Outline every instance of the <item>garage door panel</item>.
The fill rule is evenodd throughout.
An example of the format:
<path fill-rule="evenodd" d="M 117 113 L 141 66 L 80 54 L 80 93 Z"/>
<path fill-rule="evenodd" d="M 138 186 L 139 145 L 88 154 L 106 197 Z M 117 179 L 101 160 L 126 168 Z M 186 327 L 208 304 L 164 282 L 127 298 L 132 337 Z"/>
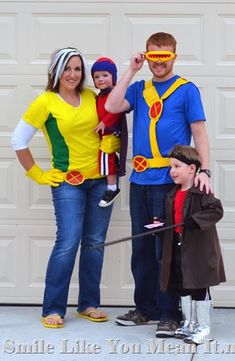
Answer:
<path fill-rule="evenodd" d="M 133 304 L 133 278 L 131 272 L 130 266 L 131 250 L 131 242 L 127 241 L 116 245 L 105 248 L 105 257 L 103 273 L 101 285 L 102 302 L 112 305 L 122 304 L 126 305 Z M 128 224 L 120 224 L 112 222 L 109 229 L 108 240 L 120 239 L 120 238 L 128 236 L 130 233 L 130 228 Z"/>
<path fill-rule="evenodd" d="M 14 288 L 16 285 L 16 281 L 15 277 L 16 273 L 16 263 L 12 264 L 12 266 L 10 270 L 8 264 L 10 259 L 16 257 L 15 247 L 14 244 L 15 240 L 14 236 L 7 235 L 1 234 L 0 237 L 0 289 L 5 288 Z"/>
<path fill-rule="evenodd" d="M 217 87 L 216 91 L 217 93 L 216 95 L 217 99 L 216 106 L 215 131 L 216 132 L 215 137 L 216 143 L 223 146 L 226 144 L 230 149 L 235 147 L 235 126 L 234 122 L 235 116 L 235 106 L 234 108 L 235 100 L 235 87 L 229 86 L 225 86 L 221 87 Z"/>
<path fill-rule="evenodd" d="M 231 14 L 224 12 L 218 14 L 217 23 L 218 50 L 217 53 L 217 64 L 224 65 L 235 65 L 235 46 L 234 42 L 235 24 L 234 9 Z"/>
<path fill-rule="evenodd" d="M 179 55 L 177 61 L 182 62 L 193 65 L 194 64 L 203 65 L 203 43 L 204 35 L 202 31 L 204 18 L 202 14 L 191 14 L 183 15 L 182 13 L 176 14 L 171 10 L 164 8 L 160 9 L 156 6 L 151 13 L 151 15 L 145 10 L 146 14 L 137 14 L 139 13 L 126 14 L 126 28 L 127 40 L 130 45 L 127 49 L 127 58 L 139 48 L 142 43 L 142 50 L 145 50 L 145 43 L 150 34 L 160 31 L 174 33 L 176 39 L 183 39 L 179 45 L 178 50 Z M 191 39 L 194 38 L 194 45 L 192 48 Z M 186 37 L 184 36 L 190 32 L 191 37 Z"/>
<path fill-rule="evenodd" d="M 66 46 L 75 46 L 83 50 L 84 53 L 94 59 L 103 52 L 107 53 L 109 48 L 109 40 L 107 37 L 107 33 L 109 32 L 110 22 L 109 14 L 91 14 L 67 13 L 59 14 L 55 12 L 42 14 L 32 13 L 32 37 L 37 40 L 33 42 L 33 46 L 31 52 L 31 64 L 45 63 L 47 64 L 52 50 Z M 90 49 L 92 43 L 92 54 Z M 86 33 L 86 37 L 82 35 Z"/>
<path fill-rule="evenodd" d="M 234 231 L 231 239 L 220 238 L 224 263 L 227 282 L 219 285 L 220 286 L 213 287 L 212 292 L 213 297 L 215 306 L 223 306 L 230 307 L 234 306 L 234 301 L 235 283 L 234 277 L 235 271 L 234 260 L 235 254 L 234 235 Z"/>
<path fill-rule="evenodd" d="M 229 151 L 217 151 L 212 151 L 212 156 L 213 172 L 214 176 L 213 177 L 213 186 L 215 194 L 218 198 L 220 198 L 223 205 L 225 211 L 225 215 L 221 222 L 230 224 L 231 223 L 235 224 L 235 193 L 233 185 L 235 181 L 235 163 L 234 156 L 233 152 Z"/>
<path fill-rule="evenodd" d="M 7 13 L 1 13 L 0 16 L 0 41 L 1 45 L 0 56 L 0 64 L 8 63 L 12 64 L 17 62 L 17 35 L 16 37 L 17 31 L 17 13 L 5 12 Z M 7 40 L 6 42 L 5 34 L 8 34 Z"/>

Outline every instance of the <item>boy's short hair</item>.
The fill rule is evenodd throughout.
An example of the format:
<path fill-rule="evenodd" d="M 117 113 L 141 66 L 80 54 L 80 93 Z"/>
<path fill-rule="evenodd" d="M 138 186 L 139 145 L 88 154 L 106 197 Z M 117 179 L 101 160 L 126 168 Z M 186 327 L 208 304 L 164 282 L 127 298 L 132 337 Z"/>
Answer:
<path fill-rule="evenodd" d="M 173 149 L 168 155 L 169 158 L 174 158 L 179 160 L 189 165 L 191 164 L 195 164 L 196 168 L 196 172 L 200 167 L 201 166 L 200 157 L 198 151 L 193 147 L 192 146 L 180 145 L 175 145 L 175 147 Z"/>
<path fill-rule="evenodd" d="M 155 45 L 159 47 L 164 46 L 171 46 L 173 49 L 174 54 L 176 51 L 176 45 L 177 43 L 175 38 L 171 34 L 162 32 L 152 34 L 147 40 L 146 43 L 146 49 L 148 52 L 148 48 L 150 44 L 151 44 Z"/>

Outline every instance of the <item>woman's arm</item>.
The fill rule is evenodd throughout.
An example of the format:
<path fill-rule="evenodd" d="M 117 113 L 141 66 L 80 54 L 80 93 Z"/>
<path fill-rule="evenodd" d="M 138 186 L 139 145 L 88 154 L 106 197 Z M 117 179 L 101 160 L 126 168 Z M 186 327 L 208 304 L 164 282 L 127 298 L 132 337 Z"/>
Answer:
<path fill-rule="evenodd" d="M 52 169 L 48 171 L 43 171 L 35 162 L 32 155 L 30 149 L 29 151 L 28 144 L 30 140 L 31 140 L 37 129 L 27 123 L 21 119 L 16 128 L 12 137 L 11 142 L 13 149 L 15 150 L 20 163 L 26 171 L 26 176 L 32 179 L 36 182 L 40 184 L 46 185 L 57 186 L 64 181 L 64 177 L 62 172 L 60 170 Z"/>
<path fill-rule="evenodd" d="M 29 170 L 34 164 L 35 163 L 31 153 L 28 147 L 28 144 L 38 129 L 34 127 L 27 123 L 22 119 L 21 119 L 19 123 L 17 125 L 14 132 L 11 140 L 11 144 L 13 148 L 16 152 L 18 158 L 21 164 L 25 170 Z"/>
<path fill-rule="evenodd" d="M 18 158 L 19 161 L 25 170 L 27 171 L 32 168 L 35 163 L 33 157 L 29 148 L 27 148 L 20 150 L 16 150 L 16 154 Z"/>

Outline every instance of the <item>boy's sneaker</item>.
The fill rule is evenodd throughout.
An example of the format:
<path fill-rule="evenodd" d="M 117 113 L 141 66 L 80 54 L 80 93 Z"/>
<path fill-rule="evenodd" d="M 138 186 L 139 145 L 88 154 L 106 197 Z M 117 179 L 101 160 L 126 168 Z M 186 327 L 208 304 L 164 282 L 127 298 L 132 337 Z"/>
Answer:
<path fill-rule="evenodd" d="M 99 203 L 99 206 L 102 207 L 106 207 L 111 205 L 119 195 L 120 193 L 120 189 L 118 188 L 114 191 L 108 189 L 106 190 L 102 199 Z"/>
<path fill-rule="evenodd" d="M 161 320 L 156 331 L 156 337 L 160 338 L 173 337 L 174 337 L 175 333 L 175 332 L 179 326 L 179 325 L 176 321 L 170 320 Z"/>
<path fill-rule="evenodd" d="M 158 322 L 156 321 L 150 321 L 146 316 L 142 315 L 139 311 L 135 309 L 136 310 L 131 310 L 127 313 L 123 315 L 118 316 L 115 321 L 117 324 L 125 326 L 135 326 L 148 324 L 153 322 L 154 323 Z"/>

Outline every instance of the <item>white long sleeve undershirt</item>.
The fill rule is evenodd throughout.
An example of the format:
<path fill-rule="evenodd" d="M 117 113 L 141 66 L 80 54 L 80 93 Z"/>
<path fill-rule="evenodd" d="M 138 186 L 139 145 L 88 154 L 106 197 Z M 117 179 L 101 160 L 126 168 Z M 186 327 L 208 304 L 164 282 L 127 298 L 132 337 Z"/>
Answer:
<path fill-rule="evenodd" d="M 38 129 L 34 127 L 27 123 L 22 119 L 21 119 L 17 125 L 14 131 L 13 135 L 11 139 L 11 143 L 12 147 L 15 151 L 20 150 L 27 148 L 28 148 L 28 144 L 36 132 L 37 130 Z"/>

